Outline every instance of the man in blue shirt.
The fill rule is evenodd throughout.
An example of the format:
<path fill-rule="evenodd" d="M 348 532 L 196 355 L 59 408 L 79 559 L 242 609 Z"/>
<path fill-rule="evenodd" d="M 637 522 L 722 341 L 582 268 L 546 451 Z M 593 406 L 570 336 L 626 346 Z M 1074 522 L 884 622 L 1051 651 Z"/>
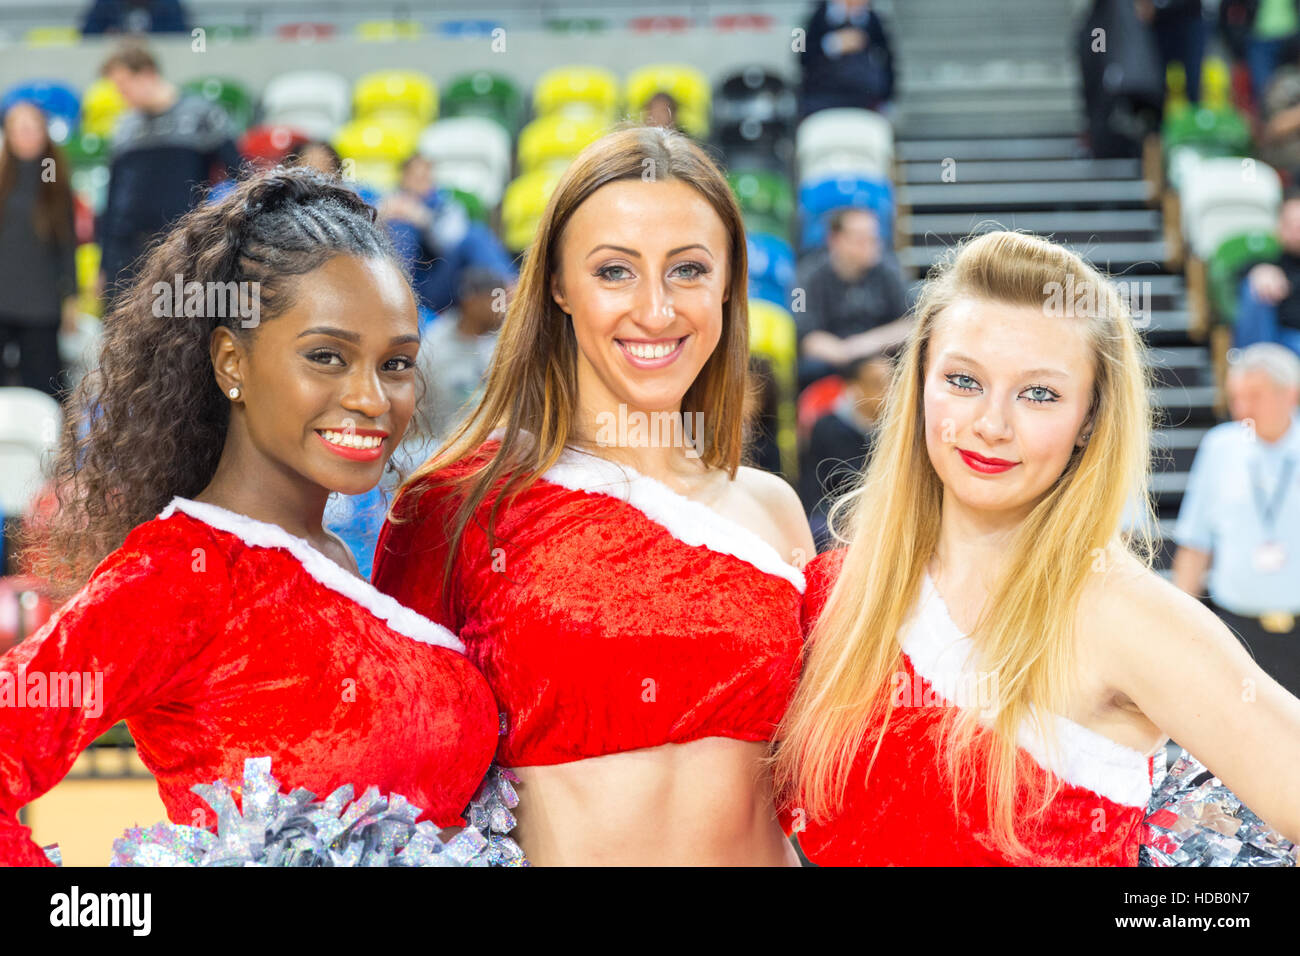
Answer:
<path fill-rule="evenodd" d="M 1276 343 L 1261 343 L 1247 348 L 1233 358 L 1226 384 L 1233 421 L 1210 428 L 1197 451 L 1173 535 L 1178 545 L 1173 564 L 1173 581 L 1184 590 L 1199 597 L 1207 571 L 1209 604 L 1250 649 L 1263 670 L 1300 697 L 1300 423 L 1296 418 L 1300 395 L 1300 358 Z"/>

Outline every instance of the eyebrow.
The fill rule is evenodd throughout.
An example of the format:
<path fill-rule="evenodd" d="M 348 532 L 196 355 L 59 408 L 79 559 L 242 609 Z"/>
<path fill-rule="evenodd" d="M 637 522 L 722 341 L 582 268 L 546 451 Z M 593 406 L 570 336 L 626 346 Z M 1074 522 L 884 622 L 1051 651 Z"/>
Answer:
<path fill-rule="evenodd" d="M 355 344 L 360 342 L 361 338 L 360 333 L 333 327 L 312 327 L 301 332 L 298 337 L 299 338 L 315 334 L 322 334 L 345 340 Z M 390 341 L 390 346 L 418 343 L 419 339 L 418 335 L 404 335 L 393 337 Z"/>
<path fill-rule="evenodd" d="M 1025 376 L 1053 376 L 1068 379 L 1072 376 L 1063 370 L 1045 367 L 1024 370 L 1021 374 Z M 981 369 L 984 367 L 975 359 L 959 353 L 950 353 L 943 356 L 946 360 L 963 362 Z"/>
<path fill-rule="evenodd" d="M 635 250 L 625 247 L 609 244 L 600 244 L 589 251 L 588 256 L 589 257 L 601 249 L 611 249 L 628 255 L 635 258 L 641 258 L 641 254 Z M 694 248 L 700 248 L 711 256 L 712 254 L 708 247 L 700 243 L 694 243 L 679 247 L 669 250 L 667 254 L 670 257 L 684 251 Z"/>

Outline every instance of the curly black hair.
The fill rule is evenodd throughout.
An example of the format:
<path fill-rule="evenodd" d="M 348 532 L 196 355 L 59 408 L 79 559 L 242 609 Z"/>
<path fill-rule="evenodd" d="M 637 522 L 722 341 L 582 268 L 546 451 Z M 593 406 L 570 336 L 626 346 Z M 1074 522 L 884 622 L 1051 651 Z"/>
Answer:
<path fill-rule="evenodd" d="M 132 282 L 113 303 L 105 317 L 98 366 L 84 377 L 68 401 L 63 435 L 53 471 L 58 507 L 51 519 L 30 526 L 24 542 L 26 566 L 49 581 L 56 595 L 78 589 L 105 556 L 120 546 L 131 529 L 155 516 L 174 496 L 195 497 L 213 477 L 226 440 L 231 403 L 217 386 L 209 352 L 210 334 L 220 325 L 250 344 L 260 322 L 280 316 L 293 303 L 299 279 L 339 254 L 389 260 L 410 283 L 410 273 L 368 204 L 341 181 L 308 168 L 278 167 L 250 175 L 220 200 L 201 203 L 152 244 Z M 157 284 L 171 286 L 178 274 L 185 283 L 251 283 L 259 310 L 255 327 L 245 328 L 239 310 L 216 310 L 230 315 L 158 316 L 155 309 Z"/>

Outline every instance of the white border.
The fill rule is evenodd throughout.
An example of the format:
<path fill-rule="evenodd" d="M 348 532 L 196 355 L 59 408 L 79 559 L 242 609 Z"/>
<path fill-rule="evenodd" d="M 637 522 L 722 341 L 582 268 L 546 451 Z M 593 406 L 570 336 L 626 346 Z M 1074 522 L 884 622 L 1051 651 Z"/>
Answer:
<path fill-rule="evenodd" d="M 309 575 L 325 587 L 350 599 L 403 635 L 424 643 L 446 647 L 464 654 L 464 646 L 454 633 L 381 592 L 368 582 L 352 574 L 316 549 L 306 540 L 293 535 L 277 525 L 260 521 L 215 505 L 176 496 L 157 517 L 164 520 L 179 510 L 215 528 L 233 534 L 252 547 L 285 549 L 301 564 Z"/>
<path fill-rule="evenodd" d="M 610 496 L 622 500 L 668 531 L 671 536 L 690 546 L 702 546 L 712 551 L 736 557 L 765 573 L 780 577 L 792 584 L 801 595 L 806 591 L 804 572 L 783 560 L 773 546 L 757 534 L 699 502 L 682 495 L 656 479 L 642 474 L 630 467 L 572 448 L 566 448 L 557 463 L 542 474 L 544 480 L 569 489 Z M 499 439 L 505 431 L 499 428 L 490 433 L 488 440 Z"/>
<path fill-rule="evenodd" d="M 1027 718 L 1018 733 L 1018 743 L 1041 765 L 1065 781 L 1090 790 L 1121 805 L 1146 808 L 1153 792 L 1148 756 L 1060 715 L 1054 715 L 1057 745 L 1053 754 L 1035 721 Z M 954 701 L 965 676 L 974 673 L 974 644 L 955 624 L 928 571 L 924 574 L 919 608 L 901 644 L 917 673 L 948 701 Z"/>

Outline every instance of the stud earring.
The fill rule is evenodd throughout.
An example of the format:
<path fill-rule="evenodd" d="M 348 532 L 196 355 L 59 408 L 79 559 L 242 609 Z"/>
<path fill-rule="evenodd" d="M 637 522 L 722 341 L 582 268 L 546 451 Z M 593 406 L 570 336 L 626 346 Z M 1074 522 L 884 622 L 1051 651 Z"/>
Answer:
<path fill-rule="evenodd" d="M 241 389 L 237 386 L 232 386 L 228 391 L 229 398 L 233 400 L 239 400 L 241 393 Z"/>

